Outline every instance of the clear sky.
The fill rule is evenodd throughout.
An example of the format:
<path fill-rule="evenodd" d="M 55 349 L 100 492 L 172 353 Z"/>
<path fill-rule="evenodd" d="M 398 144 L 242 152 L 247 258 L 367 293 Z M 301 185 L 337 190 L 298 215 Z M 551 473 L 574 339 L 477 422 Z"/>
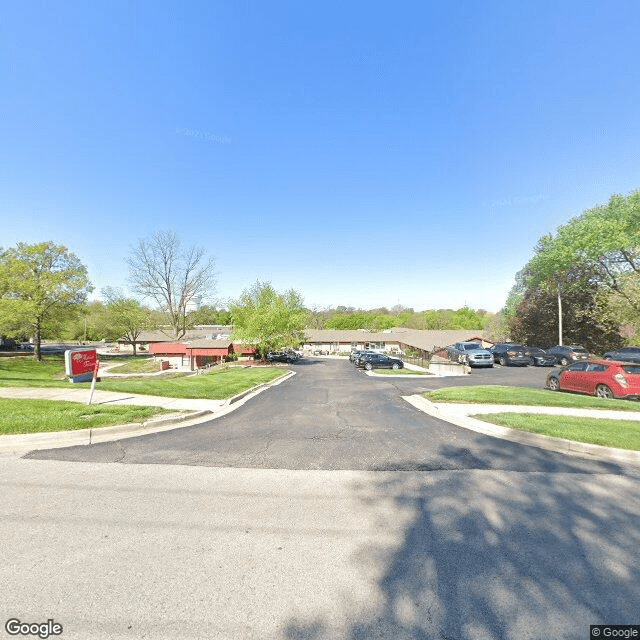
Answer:
<path fill-rule="evenodd" d="M 640 188 L 640 12 L 636 1 L 415 1 L 186 1 L 94 0 L 90 2 L 5 0 L 0 15 L 0 246 L 53 239 L 81 257 L 96 288 L 126 285 L 125 257 L 136 240 L 161 229 L 178 231 L 184 243 L 203 245 L 217 260 L 219 301 L 236 297 L 257 279 L 302 292 L 307 306 L 409 306 L 417 309 L 469 306 L 494 311 L 501 309 L 516 272 L 527 262 L 539 237 L 613 194 Z"/>

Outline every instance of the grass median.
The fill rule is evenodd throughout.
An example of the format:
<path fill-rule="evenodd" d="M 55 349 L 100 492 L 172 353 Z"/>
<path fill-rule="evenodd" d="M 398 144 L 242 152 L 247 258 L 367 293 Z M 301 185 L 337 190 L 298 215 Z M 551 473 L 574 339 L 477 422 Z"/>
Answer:
<path fill-rule="evenodd" d="M 624 420 L 615 420 L 599 418 L 588 418 L 569 416 L 559 416 L 539 414 L 499 413 L 495 414 L 480 414 L 472 416 L 483 421 L 502 426 L 527 432 L 609 447 L 640 451 L 640 421 Z"/>
<path fill-rule="evenodd" d="M 74 430 L 142 422 L 155 416 L 171 413 L 159 407 L 87 405 L 79 403 L 62 401 L 19 399 L 0 399 L 0 434 L 5 435 Z"/>
<path fill-rule="evenodd" d="M 518 405 L 602 409 L 607 410 L 640 411 L 640 403 L 626 400 L 603 399 L 590 396 L 522 387 L 515 387 L 496 385 L 479 385 L 471 386 L 449 387 L 425 393 L 424 397 L 433 402 Z"/>

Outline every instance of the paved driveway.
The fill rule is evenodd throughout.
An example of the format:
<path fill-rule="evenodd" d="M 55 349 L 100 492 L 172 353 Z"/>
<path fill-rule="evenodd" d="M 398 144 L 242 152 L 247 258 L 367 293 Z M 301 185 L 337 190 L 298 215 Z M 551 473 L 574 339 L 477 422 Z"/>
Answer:
<path fill-rule="evenodd" d="M 406 403 L 401 396 L 452 384 L 503 383 L 518 375 L 532 386 L 540 386 L 546 375 L 546 370 L 504 368 L 477 370 L 464 378 L 435 378 L 403 379 L 369 377 L 345 360 L 309 359 L 293 368 L 298 373 L 292 379 L 267 391 L 229 415 L 195 426 L 109 443 L 33 452 L 30 458 L 102 462 L 169 464 L 255 468 L 398 471 L 416 471 L 475 469 L 491 469 L 517 471 L 591 472 L 619 473 L 623 469 L 616 464 L 585 460 L 504 441 L 472 432 L 426 415 Z"/>
<path fill-rule="evenodd" d="M 640 591 L 640 475 L 631 469 L 550 453 L 480 435 L 428 417 L 403 401 L 400 396 L 454 380 L 374 380 L 342 361 L 322 360 L 294 366 L 298 374 L 223 418 L 202 425 L 113 443 L 36 453 L 30 456 L 78 461 L 0 459 L 0 535 L 6 555 L 0 566 L 6 614 L 30 621 L 55 620 L 64 624 L 64 639 L 131 640 L 135 638 L 246 640 L 356 640 L 368 638 L 415 640 L 581 640 L 589 636 L 589 624 L 638 623 Z M 510 374 L 496 369 L 480 373 L 476 378 Z M 474 375 L 455 382 L 468 385 Z"/>

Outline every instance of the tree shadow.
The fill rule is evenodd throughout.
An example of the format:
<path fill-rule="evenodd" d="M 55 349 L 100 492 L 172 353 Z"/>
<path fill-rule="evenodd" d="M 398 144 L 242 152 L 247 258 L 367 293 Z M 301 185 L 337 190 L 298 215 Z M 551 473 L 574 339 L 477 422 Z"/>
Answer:
<path fill-rule="evenodd" d="M 353 601 L 346 624 L 340 628 L 325 619 L 291 620 L 283 631 L 283 638 L 294 640 L 394 638 L 412 640 L 508 639 L 512 640 L 552 638 L 577 639 L 589 638 L 589 624 L 638 624 L 640 607 L 640 486 L 638 470 L 626 471 L 606 464 L 599 473 L 582 473 L 581 461 L 567 457 L 564 464 L 556 464 L 556 472 L 487 471 L 497 455 L 488 442 L 486 449 L 475 453 L 475 469 L 426 473 L 388 473 L 386 469 L 353 487 L 358 498 L 374 511 L 393 504 L 393 509 L 410 514 L 399 545 L 390 551 L 371 545 L 360 550 L 352 560 L 354 571 L 362 571 L 381 563 L 375 586 L 373 611 Z M 527 447 L 527 455 L 538 459 L 539 467 L 549 467 L 548 452 Z M 449 445 L 441 451 L 452 459 L 469 457 L 469 452 Z"/>

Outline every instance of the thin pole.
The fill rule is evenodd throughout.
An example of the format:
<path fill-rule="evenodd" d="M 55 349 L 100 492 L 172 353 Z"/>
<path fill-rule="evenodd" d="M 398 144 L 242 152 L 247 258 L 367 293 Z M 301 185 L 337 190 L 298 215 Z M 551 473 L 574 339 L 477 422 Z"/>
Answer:
<path fill-rule="evenodd" d="M 560 288 L 559 283 L 558 286 L 557 292 L 558 298 L 558 322 L 559 340 L 558 344 L 561 346 L 563 345 L 563 341 L 562 312 L 562 302 Z"/>

